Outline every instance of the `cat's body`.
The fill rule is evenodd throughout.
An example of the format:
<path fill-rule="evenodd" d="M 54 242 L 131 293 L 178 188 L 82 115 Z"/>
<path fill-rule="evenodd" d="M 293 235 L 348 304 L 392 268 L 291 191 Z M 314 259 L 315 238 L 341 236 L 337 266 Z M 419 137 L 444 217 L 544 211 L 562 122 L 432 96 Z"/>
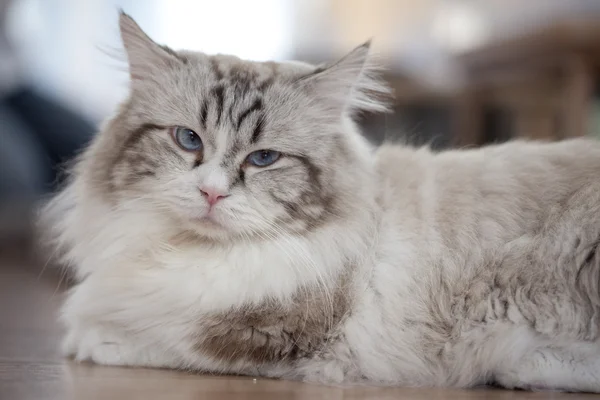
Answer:
<path fill-rule="evenodd" d="M 433 153 L 428 150 L 386 145 L 374 152 L 359 136 L 349 118 L 352 108 L 375 109 L 381 107 L 366 94 L 380 86 L 365 78 L 363 59 L 358 66 L 355 52 L 330 68 L 316 70 L 303 64 L 249 64 L 233 58 L 212 59 L 187 53 L 175 53 L 153 45 L 126 16 L 121 19 L 134 80 L 133 95 L 78 162 L 70 185 L 50 203 L 45 213 L 55 247 L 72 266 L 78 282 L 68 297 L 62 314 L 68 330 L 64 345 L 67 354 L 104 364 L 182 368 L 221 373 L 236 373 L 330 383 L 468 387 L 493 382 L 508 387 L 600 391 L 600 344 L 598 336 L 600 304 L 600 143 L 581 139 L 552 144 L 517 142 L 475 150 Z M 202 132 L 203 153 L 178 153 L 163 128 L 181 124 Z M 251 154 L 264 135 L 285 155 L 265 168 L 250 167 L 251 158 L 236 158 L 236 153 Z M 201 193 L 180 188 L 195 180 L 226 188 L 216 197 L 202 185 Z M 187 101 L 161 97 L 160 85 L 180 88 Z M 158 78 L 147 70 L 152 61 L 178 71 Z M 180 70 L 191 65 L 200 70 L 201 81 Z M 347 72 L 355 72 L 347 92 L 335 94 L 348 80 Z"/>

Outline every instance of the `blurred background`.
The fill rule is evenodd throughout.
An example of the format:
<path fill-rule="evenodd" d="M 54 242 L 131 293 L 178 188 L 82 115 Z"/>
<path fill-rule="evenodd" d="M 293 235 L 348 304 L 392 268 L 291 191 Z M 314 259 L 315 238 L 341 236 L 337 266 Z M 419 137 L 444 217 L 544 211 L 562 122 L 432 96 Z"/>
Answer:
<path fill-rule="evenodd" d="M 600 125 L 600 0 L 177 0 L 0 0 L 0 243 L 9 244 L 0 251 L 20 247 L 10 243 L 30 237 L 31 210 L 36 201 L 53 190 L 60 179 L 61 166 L 70 159 L 93 137 L 99 124 L 127 94 L 127 77 L 116 24 L 119 7 L 130 13 L 153 39 L 176 49 L 182 48 L 213 53 L 229 53 L 253 60 L 300 59 L 318 63 L 338 57 L 369 38 L 374 38 L 374 48 L 388 68 L 386 78 L 395 90 L 394 114 L 383 116 L 365 116 L 362 121 L 367 136 L 376 144 L 388 138 L 415 144 L 429 144 L 435 148 L 477 146 L 518 137 L 558 139 L 599 133 Z"/>

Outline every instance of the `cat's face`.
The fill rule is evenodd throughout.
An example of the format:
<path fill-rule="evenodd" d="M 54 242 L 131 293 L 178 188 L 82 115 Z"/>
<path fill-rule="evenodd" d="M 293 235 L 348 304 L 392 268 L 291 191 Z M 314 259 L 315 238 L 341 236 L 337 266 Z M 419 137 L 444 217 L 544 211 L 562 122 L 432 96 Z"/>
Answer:
<path fill-rule="evenodd" d="M 357 135 L 348 116 L 356 108 L 377 109 L 383 107 L 368 97 L 384 90 L 364 72 L 368 46 L 360 47 L 340 62 L 325 70 L 298 63 L 255 63 L 228 56 L 207 56 L 200 53 L 176 52 L 157 45 L 145 36 L 130 18 L 124 15 L 120 18 L 122 34 L 128 55 L 132 80 L 132 94 L 118 115 L 106 127 L 95 144 L 97 179 L 116 202 L 138 202 L 144 209 L 152 208 L 189 230 L 214 239 L 237 237 L 268 237 L 283 232 L 301 232 L 314 229 L 344 215 L 357 202 L 360 182 L 367 176 L 368 147 Z"/>

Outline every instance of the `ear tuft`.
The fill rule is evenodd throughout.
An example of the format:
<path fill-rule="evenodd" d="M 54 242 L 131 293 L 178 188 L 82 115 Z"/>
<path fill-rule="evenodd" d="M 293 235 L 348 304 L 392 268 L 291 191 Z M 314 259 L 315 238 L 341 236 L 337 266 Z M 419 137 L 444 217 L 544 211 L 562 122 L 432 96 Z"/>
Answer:
<path fill-rule="evenodd" d="M 371 39 L 356 48 L 338 61 L 328 66 L 318 68 L 310 74 L 300 79 L 314 89 L 317 96 L 323 98 L 334 107 L 341 107 L 346 113 L 353 114 L 359 112 L 384 112 L 389 110 L 389 102 L 391 98 L 391 90 L 381 77 L 381 68 L 370 55 Z"/>
<path fill-rule="evenodd" d="M 120 9 L 119 24 L 121 36 L 128 60 L 130 73 L 132 80 L 143 80 L 151 77 L 153 73 L 161 70 L 174 64 L 182 61 L 177 55 L 177 53 L 166 47 L 157 44 L 141 29 L 131 16 L 130 16 Z"/>

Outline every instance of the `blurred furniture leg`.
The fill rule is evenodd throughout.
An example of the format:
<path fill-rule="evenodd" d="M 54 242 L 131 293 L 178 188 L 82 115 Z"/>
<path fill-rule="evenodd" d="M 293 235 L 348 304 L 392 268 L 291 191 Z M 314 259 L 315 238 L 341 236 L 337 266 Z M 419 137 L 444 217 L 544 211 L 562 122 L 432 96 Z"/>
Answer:
<path fill-rule="evenodd" d="M 456 147 L 464 147 L 479 146 L 484 144 L 484 134 L 483 130 L 484 122 L 484 97 L 481 90 L 473 89 L 467 89 L 464 93 L 460 94 L 457 98 L 454 105 L 454 115 L 452 131 L 452 145 Z"/>
<path fill-rule="evenodd" d="M 584 136 L 588 134 L 587 128 L 588 114 L 591 110 L 591 105 L 595 82 L 592 65 L 586 60 L 584 56 L 574 55 L 566 59 L 565 72 L 565 92 L 563 108 L 564 134 L 565 137 L 573 137 Z"/>
<path fill-rule="evenodd" d="M 534 109 L 521 108 L 514 110 L 516 122 L 516 133 L 517 137 L 535 140 L 545 140 L 556 137 L 556 125 L 554 119 L 554 114 L 543 109 L 532 108 Z"/>

